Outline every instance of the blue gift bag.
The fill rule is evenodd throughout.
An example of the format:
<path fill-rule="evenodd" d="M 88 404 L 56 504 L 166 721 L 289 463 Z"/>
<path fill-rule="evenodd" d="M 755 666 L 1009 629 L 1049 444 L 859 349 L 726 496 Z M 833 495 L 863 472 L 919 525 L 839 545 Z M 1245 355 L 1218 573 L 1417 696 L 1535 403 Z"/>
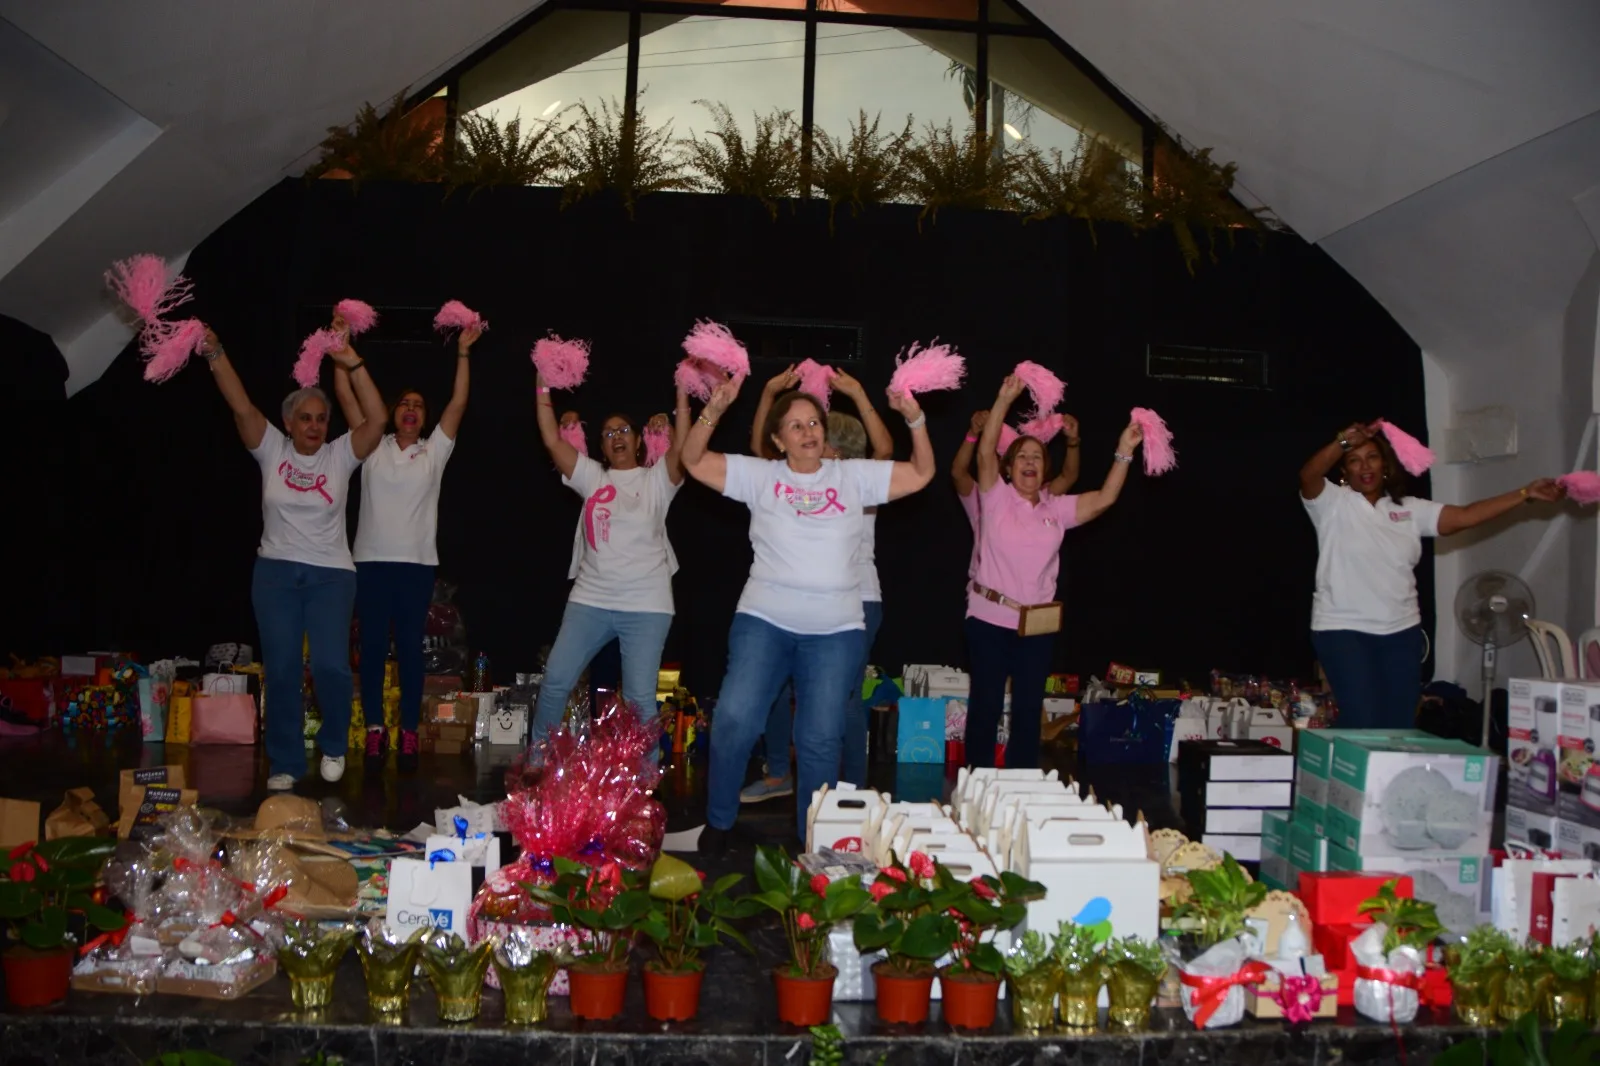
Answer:
<path fill-rule="evenodd" d="M 1171 733 L 1181 704 L 1180 700 L 1154 700 L 1135 698 L 1124 701 L 1099 701 L 1084 705 L 1079 718 L 1079 757 L 1087 764 L 1161 764 L 1167 761 Z"/>
<path fill-rule="evenodd" d="M 898 704 L 897 762 L 904 763 L 943 764 L 945 756 L 945 732 L 946 698 L 901 698 Z"/>

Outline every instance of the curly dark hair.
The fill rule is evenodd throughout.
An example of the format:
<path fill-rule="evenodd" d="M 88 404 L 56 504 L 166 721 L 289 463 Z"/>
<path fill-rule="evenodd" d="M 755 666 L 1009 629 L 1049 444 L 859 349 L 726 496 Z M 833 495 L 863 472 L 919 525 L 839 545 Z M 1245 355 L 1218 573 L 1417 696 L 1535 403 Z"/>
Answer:
<path fill-rule="evenodd" d="M 784 419 L 788 417 L 790 409 L 797 403 L 802 402 L 810 404 L 813 408 L 819 421 L 825 422 L 826 414 L 820 401 L 809 394 L 795 389 L 780 394 L 772 403 L 762 427 L 761 448 L 763 458 L 770 459 L 782 458 L 783 454 L 773 441 Z"/>
<path fill-rule="evenodd" d="M 1410 490 L 1409 476 L 1399 461 L 1390 442 L 1380 433 L 1371 436 L 1363 444 L 1352 448 L 1340 459 L 1341 484 L 1347 483 L 1344 471 L 1352 456 L 1369 442 L 1377 449 L 1383 464 L 1383 490 L 1394 503 L 1401 503 Z"/>

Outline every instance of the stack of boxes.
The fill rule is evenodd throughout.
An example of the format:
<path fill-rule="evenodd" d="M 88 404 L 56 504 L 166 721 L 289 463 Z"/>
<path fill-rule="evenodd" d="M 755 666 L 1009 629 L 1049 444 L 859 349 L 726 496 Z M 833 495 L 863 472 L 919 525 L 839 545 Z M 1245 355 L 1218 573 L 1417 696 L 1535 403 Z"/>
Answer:
<path fill-rule="evenodd" d="M 1556 847 L 1565 857 L 1600 861 L 1600 761 L 1596 758 L 1600 743 L 1600 681 L 1559 681 L 1557 739 L 1558 754 Z M 1511 839 L 1509 809 L 1507 838 Z"/>
<path fill-rule="evenodd" d="M 1182 813 L 1191 835 L 1217 851 L 1231 853 L 1240 862 L 1261 862 L 1263 855 L 1264 816 L 1269 812 L 1286 813 L 1291 806 L 1295 764 L 1290 751 L 1257 739 L 1183 741 L 1179 751 L 1179 784 Z"/>
<path fill-rule="evenodd" d="M 1558 777 L 1561 751 L 1558 743 L 1561 721 L 1562 681 L 1514 679 L 1509 683 L 1508 718 L 1506 825 L 1506 842 L 1539 851 L 1550 851 L 1558 848 Z"/>

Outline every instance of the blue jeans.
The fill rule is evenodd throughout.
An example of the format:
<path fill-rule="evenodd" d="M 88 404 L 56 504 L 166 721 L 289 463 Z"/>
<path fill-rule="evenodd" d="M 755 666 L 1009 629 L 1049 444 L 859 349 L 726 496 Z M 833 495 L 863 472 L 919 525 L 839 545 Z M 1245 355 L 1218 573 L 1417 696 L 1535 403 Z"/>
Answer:
<path fill-rule="evenodd" d="M 1004 708 L 1007 678 L 1011 683 L 1010 729 L 1005 755 L 1006 768 L 1037 768 L 1039 760 L 1042 706 L 1055 634 L 1021 637 L 1016 631 L 968 616 L 965 623 L 971 672 L 971 682 L 965 738 L 966 760 L 971 767 L 994 767 L 998 728 Z"/>
<path fill-rule="evenodd" d="M 882 622 L 883 610 L 881 601 L 863 601 L 865 624 L 856 671 L 844 694 L 845 703 L 843 745 L 840 780 L 865 787 L 867 774 L 867 731 L 869 711 L 861 694 L 861 688 L 875 639 Z M 786 681 L 768 715 L 765 737 L 767 775 L 776 778 L 788 776 L 790 743 L 793 723 L 793 684 Z"/>
<path fill-rule="evenodd" d="M 424 673 L 423 649 L 426 621 L 434 587 L 435 567 L 419 564 L 388 562 L 363 562 L 357 564 L 357 609 L 360 622 L 360 653 L 361 692 L 365 725 L 372 727 L 384 726 L 384 677 L 392 624 L 400 690 L 400 728 L 415 732 L 419 726 Z"/>
<path fill-rule="evenodd" d="M 311 672 L 322 720 L 317 742 L 324 756 L 339 758 L 346 754 L 351 709 L 352 683 L 349 648 L 351 616 L 358 583 L 353 571 L 257 557 L 252 580 L 252 599 L 260 635 L 266 686 L 265 741 L 271 773 L 302 777 L 307 773 L 302 696 L 303 642 L 309 640 Z"/>
<path fill-rule="evenodd" d="M 779 690 L 792 677 L 797 698 L 794 738 L 797 755 L 797 822 L 803 839 L 808 797 L 824 783 L 837 784 L 844 722 L 843 693 L 848 683 L 860 684 L 856 669 L 862 637 L 860 629 L 825 635 L 805 635 L 787 631 L 755 617 L 736 613 L 729 635 L 728 664 L 712 721 L 706 822 L 715 829 L 730 829 L 736 820 L 750 755 Z"/>
<path fill-rule="evenodd" d="M 622 696 L 647 720 L 657 712 L 656 695 L 661 656 L 674 617 L 667 613 L 614 611 L 569 601 L 541 683 L 532 726 L 532 736 L 535 742 L 560 725 L 570 693 L 596 654 L 614 639 L 620 642 L 622 661 Z"/>
<path fill-rule="evenodd" d="M 1421 666 L 1424 644 L 1421 627 L 1416 627 L 1382 636 L 1348 630 L 1312 631 L 1313 647 L 1333 689 L 1339 710 L 1336 726 L 1343 728 L 1413 728 L 1421 691 Z"/>

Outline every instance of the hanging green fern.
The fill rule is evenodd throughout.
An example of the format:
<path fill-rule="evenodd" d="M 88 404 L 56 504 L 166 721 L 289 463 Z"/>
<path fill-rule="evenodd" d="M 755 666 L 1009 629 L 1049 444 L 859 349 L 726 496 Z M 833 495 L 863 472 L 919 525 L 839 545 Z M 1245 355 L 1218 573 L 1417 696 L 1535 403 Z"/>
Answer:
<path fill-rule="evenodd" d="M 453 185 L 480 188 L 490 186 L 521 186 L 556 183 L 561 175 L 562 154 L 560 150 L 561 129 L 555 123 L 539 120 L 524 136 L 520 116 L 501 123 L 493 117 L 470 114 L 459 119 L 456 157 L 451 176 Z"/>
<path fill-rule="evenodd" d="M 922 135 L 907 147 L 903 155 L 908 195 L 925 206 L 918 220 L 919 230 L 923 218 L 931 216 L 936 221 L 939 209 L 950 208 L 975 210 L 1006 209 L 1014 207 L 1014 185 L 1022 163 L 1021 156 L 999 150 L 990 137 L 971 126 L 958 139 L 951 122 L 941 127 L 929 124 Z"/>
<path fill-rule="evenodd" d="M 331 126 L 321 144 L 322 157 L 304 173 L 307 178 L 317 178 L 335 171 L 348 172 L 355 188 L 363 181 L 437 182 L 446 178 L 446 167 L 441 148 L 443 129 L 442 117 L 405 109 L 405 93 L 402 89 L 381 114 L 369 103 L 364 103 L 349 126 Z"/>
<path fill-rule="evenodd" d="M 1047 154 L 1030 147 L 1020 164 L 1015 186 L 1018 206 L 1029 222 L 1060 216 L 1086 221 L 1092 239 L 1096 238 L 1094 222 L 1115 222 L 1139 229 L 1144 223 L 1143 184 L 1137 171 L 1109 144 L 1084 137 L 1069 158 L 1056 148 Z"/>
<path fill-rule="evenodd" d="M 881 111 L 869 123 L 864 108 L 847 135 L 835 139 L 818 126 L 813 128 L 812 164 L 808 177 L 809 185 L 828 200 L 830 234 L 833 228 L 834 212 L 841 203 L 849 204 L 854 215 L 867 205 L 897 201 L 906 196 L 905 150 L 913 138 L 913 119 L 908 115 L 904 128 L 898 133 L 880 133 Z"/>
<path fill-rule="evenodd" d="M 563 205 L 570 204 L 609 189 L 619 195 L 630 217 L 639 198 L 652 192 L 693 189 L 692 182 L 675 147 L 671 124 L 657 128 L 647 124 L 641 107 L 629 118 L 621 102 L 602 100 L 595 110 L 586 103 L 577 103 L 578 119 L 561 134 L 562 165 L 566 173 Z"/>
<path fill-rule="evenodd" d="M 776 217 L 778 200 L 798 196 L 801 184 L 800 130 L 790 110 L 776 110 L 765 116 L 756 114 L 754 136 L 747 138 L 727 105 L 698 99 L 695 103 L 710 110 L 713 127 L 704 139 L 692 136 L 682 142 L 687 165 L 694 171 L 693 186 L 699 191 L 756 197 Z"/>

